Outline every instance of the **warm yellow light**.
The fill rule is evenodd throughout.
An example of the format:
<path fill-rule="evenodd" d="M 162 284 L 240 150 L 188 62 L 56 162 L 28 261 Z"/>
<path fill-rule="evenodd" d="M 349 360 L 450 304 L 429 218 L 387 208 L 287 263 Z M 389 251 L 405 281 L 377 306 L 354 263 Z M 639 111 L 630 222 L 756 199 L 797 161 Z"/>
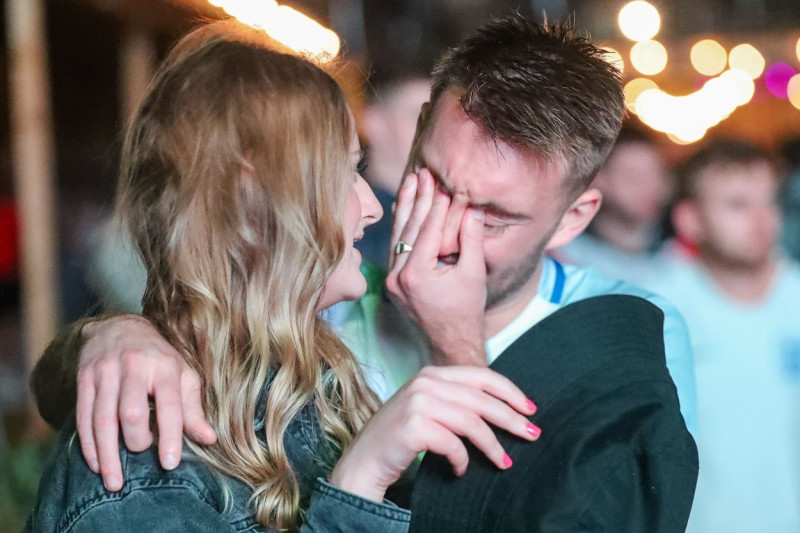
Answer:
<path fill-rule="evenodd" d="M 641 73 L 647 75 L 654 75 L 660 72 L 666 67 L 668 59 L 667 51 L 663 45 L 657 41 L 653 40 L 647 40 L 636 43 L 631 50 L 631 64 Z"/>
<path fill-rule="evenodd" d="M 796 44 L 796 55 L 798 59 L 799 62 L 800 60 L 800 38 L 798 38 L 798 40 Z"/>
<path fill-rule="evenodd" d="M 788 98 L 791 104 L 798 109 L 800 109 L 800 74 L 797 74 L 790 79 L 787 88 Z"/>
<path fill-rule="evenodd" d="M 271 36 L 297 51 L 310 53 L 322 60 L 332 59 L 339 52 L 340 42 L 338 36 L 333 32 L 325 28 L 312 19 L 288 6 L 279 6 L 277 10 L 278 15 L 268 21 L 262 26 Z"/>
<path fill-rule="evenodd" d="M 222 8 L 229 14 L 245 24 L 262 29 L 273 38 L 295 51 L 312 55 L 318 60 L 324 62 L 333 58 L 338 54 L 341 43 L 336 33 L 324 27 L 312 19 L 288 6 L 279 6 L 275 0 L 208 0 L 211 4 Z"/>
<path fill-rule="evenodd" d="M 690 144 L 698 141 L 704 137 L 707 130 L 695 124 L 689 124 L 672 133 L 674 137 L 685 144 Z"/>
<path fill-rule="evenodd" d="M 698 72 L 707 76 L 713 76 L 718 74 L 725 69 L 727 62 L 727 53 L 724 47 L 716 41 L 712 39 L 706 39 L 695 43 L 691 49 L 690 55 L 691 63 Z"/>
<path fill-rule="evenodd" d="M 610 47 L 604 47 L 603 49 L 607 52 L 604 58 L 606 61 L 614 66 L 619 70 L 621 74 L 624 72 L 624 62 L 623 58 L 620 53 L 616 50 Z"/>
<path fill-rule="evenodd" d="M 655 82 L 648 78 L 636 78 L 628 82 L 624 87 L 624 91 L 625 103 L 629 110 L 635 113 L 636 112 L 636 108 L 635 104 L 636 100 L 640 94 L 649 89 L 658 89 L 658 86 Z"/>
<path fill-rule="evenodd" d="M 674 143 L 680 145 L 687 145 L 692 144 L 692 143 L 684 141 L 680 139 L 673 134 L 668 132 L 667 137 Z"/>
<path fill-rule="evenodd" d="M 729 56 L 729 64 L 732 69 L 740 69 L 744 71 L 749 75 L 751 79 L 756 79 L 763 73 L 766 63 L 762 54 L 753 46 L 749 44 L 740 44 L 731 50 Z"/>
<path fill-rule="evenodd" d="M 625 36 L 634 41 L 641 41 L 652 39 L 659 31 L 661 22 L 659 13 L 654 6 L 645 1 L 637 0 L 627 4 L 619 11 L 618 21 L 620 29 Z"/>
<path fill-rule="evenodd" d="M 755 85 L 753 80 L 747 72 L 739 69 L 732 69 L 723 73 L 720 77 L 728 86 L 733 98 L 733 103 L 737 106 L 741 106 L 749 102 L 753 97 L 755 90 Z"/>
<path fill-rule="evenodd" d="M 700 90 L 695 93 L 699 103 L 697 110 L 706 128 L 714 126 L 723 120 L 733 112 L 737 106 L 737 96 L 730 80 L 717 77 L 708 81 Z"/>
<path fill-rule="evenodd" d="M 667 132 L 673 130 L 673 123 L 674 111 L 673 98 L 659 89 L 648 89 L 641 93 L 636 99 L 635 104 L 639 118 L 646 124 L 657 131 Z"/>
<path fill-rule="evenodd" d="M 275 15 L 274 10 L 278 7 L 275 0 L 262 0 L 258 1 L 248 0 L 216 0 L 211 4 L 222 8 L 229 14 L 244 23 L 252 26 L 261 27 L 264 21 L 274 17 Z"/>

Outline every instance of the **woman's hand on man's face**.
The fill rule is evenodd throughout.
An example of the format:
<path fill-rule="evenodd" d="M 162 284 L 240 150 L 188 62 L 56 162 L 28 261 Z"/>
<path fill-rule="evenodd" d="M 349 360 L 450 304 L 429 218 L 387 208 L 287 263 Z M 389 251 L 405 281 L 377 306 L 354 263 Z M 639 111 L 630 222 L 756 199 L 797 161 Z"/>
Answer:
<path fill-rule="evenodd" d="M 149 398 L 153 397 L 159 436 L 158 446 L 160 462 L 165 469 L 173 469 L 180 463 L 183 432 L 198 443 L 211 444 L 216 440 L 215 432 L 205 420 L 200 397 L 201 385 L 199 377 L 148 320 L 136 315 L 121 315 L 104 320 L 89 323 L 82 329 L 86 340 L 81 353 L 77 376 L 78 390 L 76 421 L 84 457 L 92 470 L 102 475 L 105 487 L 111 491 L 121 490 L 123 481 L 118 444 L 119 429 L 121 425 L 126 447 L 135 452 L 146 450 L 154 442 L 150 426 Z"/>
<path fill-rule="evenodd" d="M 468 453 L 460 437 L 466 437 L 500 469 L 511 468 L 512 461 L 500 444 L 489 424 L 530 441 L 536 440 L 540 434 L 539 428 L 530 423 L 526 418 L 535 412 L 536 407 L 512 381 L 490 369 L 467 366 L 425 367 L 392 397 L 371 419 L 347 449 L 331 475 L 330 482 L 342 489 L 375 501 L 381 501 L 387 488 L 395 482 L 420 452 L 429 451 L 447 457 L 457 475 L 463 475 L 467 470 Z"/>

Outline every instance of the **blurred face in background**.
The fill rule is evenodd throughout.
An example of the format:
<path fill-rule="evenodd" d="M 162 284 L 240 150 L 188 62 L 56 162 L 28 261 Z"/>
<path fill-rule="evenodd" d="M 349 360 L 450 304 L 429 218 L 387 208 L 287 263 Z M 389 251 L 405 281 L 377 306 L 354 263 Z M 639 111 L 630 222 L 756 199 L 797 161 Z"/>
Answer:
<path fill-rule="evenodd" d="M 778 179 L 772 167 L 767 162 L 758 162 L 747 165 L 710 166 L 701 173 L 697 191 L 697 198 L 689 203 L 696 234 L 695 239 L 702 255 L 718 262 L 741 268 L 757 268 L 763 266 L 769 261 L 780 228 L 780 213 L 777 203 Z"/>
<path fill-rule="evenodd" d="M 672 193 L 672 183 L 661 156 L 655 148 L 641 141 L 617 146 L 612 152 L 604 165 L 598 173 L 593 185 L 603 193 L 603 201 L 601 212 L 609 213 L 633 225 L 654 224 L 658 222 Z"/>

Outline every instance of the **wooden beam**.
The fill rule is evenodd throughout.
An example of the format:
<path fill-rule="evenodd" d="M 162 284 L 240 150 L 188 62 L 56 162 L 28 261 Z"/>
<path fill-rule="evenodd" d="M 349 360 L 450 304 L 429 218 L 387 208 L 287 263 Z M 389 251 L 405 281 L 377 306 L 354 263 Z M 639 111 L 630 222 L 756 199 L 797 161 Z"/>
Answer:
<path fill-rule="evenodd" d="M 6 0 L 6 30 L 8 42 L 11 122 L 12 163 L 20 221 L 21 270 L 23 323 L 26 357 L 30 369 L 54 335 L 57 321 L 59 296 L 56 275 L 57 264 L 54 189 L 54 143 L 46 41 L 42 0 Z"/>

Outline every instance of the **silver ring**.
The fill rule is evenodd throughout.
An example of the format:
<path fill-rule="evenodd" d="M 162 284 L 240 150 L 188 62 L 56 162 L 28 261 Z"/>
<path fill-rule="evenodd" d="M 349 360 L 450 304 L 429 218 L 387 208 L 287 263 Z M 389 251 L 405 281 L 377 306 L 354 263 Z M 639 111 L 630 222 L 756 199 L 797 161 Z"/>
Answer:
<path fill-rule="evenodd" d="M 408 244 L 403 241 L 399 241 L 396 246 L 394 251 L 396 255 L 399 255 L 403 253 L 410 252 L 412 251 L 413 247 L 412 245 Z"/>

